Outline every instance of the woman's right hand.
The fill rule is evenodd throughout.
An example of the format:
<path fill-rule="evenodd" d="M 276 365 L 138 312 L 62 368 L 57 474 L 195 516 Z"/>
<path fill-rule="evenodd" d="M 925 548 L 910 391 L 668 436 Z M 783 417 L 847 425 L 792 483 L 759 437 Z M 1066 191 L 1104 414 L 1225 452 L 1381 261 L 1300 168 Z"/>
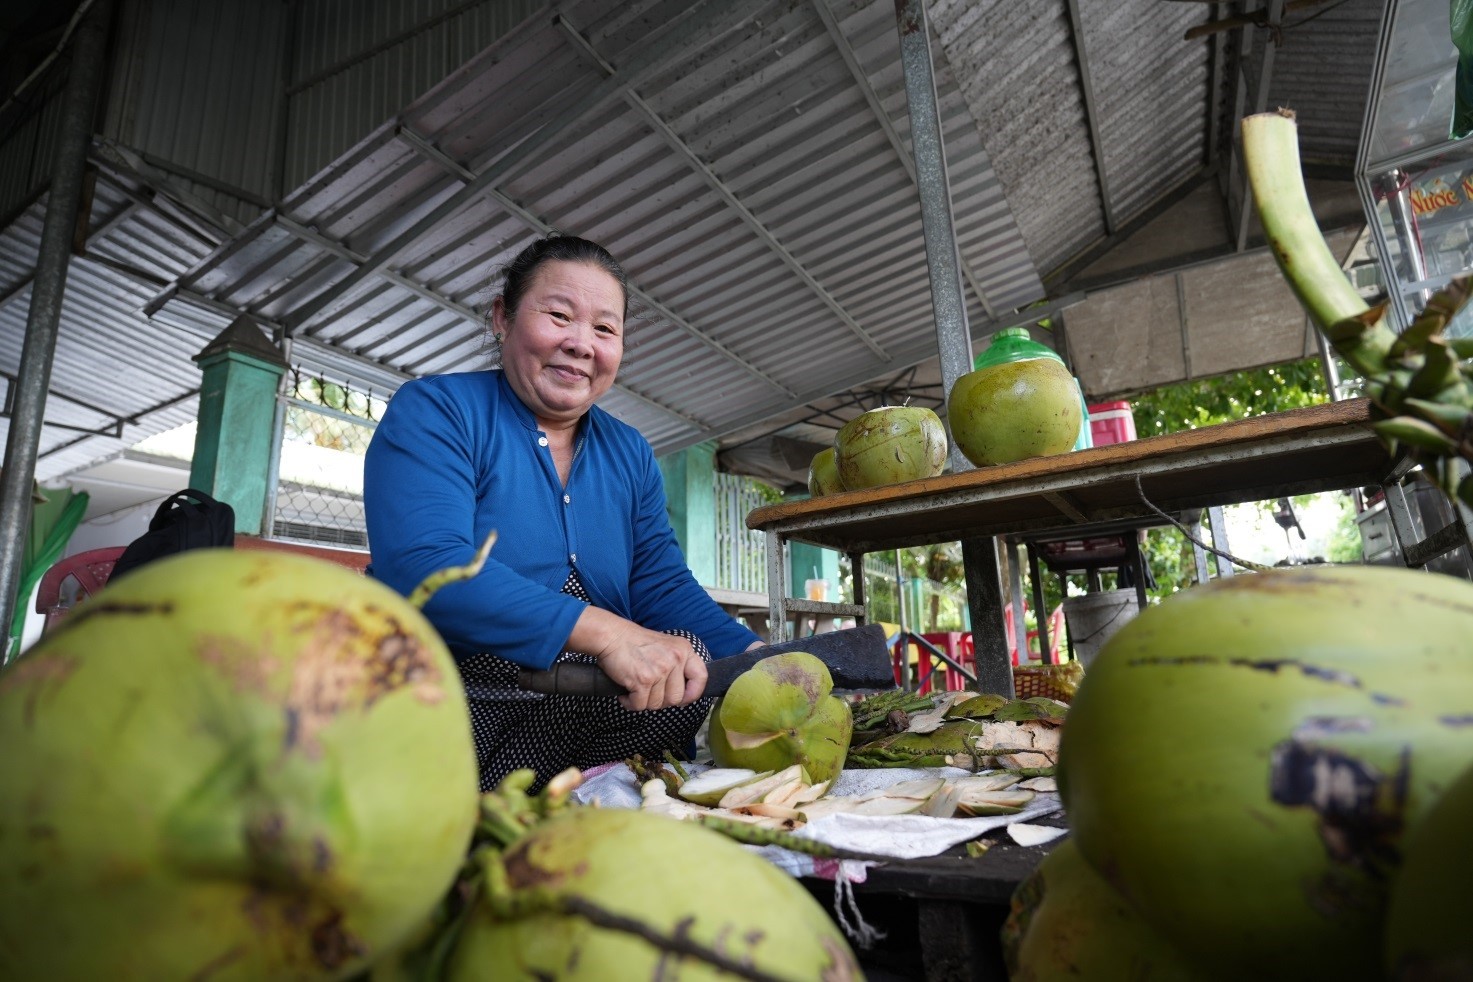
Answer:
<path fill-rule="evenodd" d="M 568 640 L 567 648 L 585 652 L 596 658 L 601 669 L 628 693 L 620 698 L 620 704 L 630 711 L 653 710 L 688 704 L 701 696 L 707 680 L 706 665 L 685 638 L 649 630 L 609 612 L 590 606 L 582 614 Z"/>

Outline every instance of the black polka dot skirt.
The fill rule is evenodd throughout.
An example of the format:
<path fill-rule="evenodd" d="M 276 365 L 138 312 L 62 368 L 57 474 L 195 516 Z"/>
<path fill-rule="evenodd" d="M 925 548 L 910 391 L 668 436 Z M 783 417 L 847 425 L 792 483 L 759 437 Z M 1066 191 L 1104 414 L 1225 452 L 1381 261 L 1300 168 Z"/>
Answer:
<path fill-rule="evenodd" d="M 632 712 L 623 708 L 615 697 L 574 697 L 525 693 L 515 687 L 519 665 L 488 653 L 461 658 L 458 664 L 467 693 L 482 791 L 492 790 L 510 771 L 531 767 L 537 774 L 534 790 L 568 767 L 587 768 L 637 755 L 659 758 L 668 750 L 683 756 L 709 711 L 713 698 L 700 698 L 690 705 L 650 711 Z M 688 639 L 699 656 L 709 662 L 710 653 L 698 637 L 681 629 L 665 632 Z M 563 587 L 563 592 L 589 601 L 575 570 Z M 564 650 L 555 661 L 595 663 L 594 657 Z"/>

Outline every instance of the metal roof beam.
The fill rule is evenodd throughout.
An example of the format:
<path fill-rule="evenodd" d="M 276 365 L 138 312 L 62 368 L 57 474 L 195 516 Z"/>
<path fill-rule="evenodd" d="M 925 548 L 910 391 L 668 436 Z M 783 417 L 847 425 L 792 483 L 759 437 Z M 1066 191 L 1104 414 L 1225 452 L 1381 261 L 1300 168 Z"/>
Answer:
<path fill-rule="evenodd" d="M 321 314 L 335 307 L 342 298 L 385 269 L 399 256 L 434 231 L 513 169 L 525 163 L 531 151 L 544 144 L 576 121 L 610 100 L 622 96 L 623 92 L 646 74 L 658 68 L 665 57 L 683 46 L 711 27 L 706 16 L 697 12 L 703 7 L 713 7 L 729 18 L 733 12 L 729 7 L 696 0 L 684 19 L 655 42 L 642 45 L 623 71 L 598 83 L 557 117 L 546 121 L 519 141 L 516 133 L 507 133 L 507 143 L 516 147 L 517 152 L 503 156 L 479 172 L 475 178 L 377 251 L 348 276 L 287 315 L 284 321 L 289 334 L 296 335 Z"/>
<path fill-rule="evenodd" d="M 813 6 L 870 109 L 914 185 L 919 187 L 914 161 L 869 83 L 869 79 L 836 19 L 828 7 L 826 0 L 810 0 Z M 962 257 L 961 266 L 967 282 L 988 317 L 996 317 L 996 312 L 969 263 Z"/>
<path fill-rule="evenodd" d="M 624 100 L 668 146 L 690 166 L 760 240 L 878 357 L 888 362 L 891 357 L 865 328 L 843 307 L 740 200 L 722 180 L 648 104 L 630 87 L 623 92 Z M 564 16 L 558 16 L 555 21 L 570 41 L 610 77 L 617 75 L 616 70 Z"/>
<path fill-rule="evenodd" d="M 275 223 L 293 235 L 357 266 L 361 266 L 368 259 L 342 243 L 329 238 L 285 215 L 277 214 Z M 447 311 L 458 314 L 474 323 L 481 323 L 482 318 L 476 311 L 396 272 L 386 270 L 379 273 L 380 277 Z"/>
<path fill-rule="evenodd" d="M 795 396 L 794 392 L 709 334 L 689 322 L 648 293 L 635 282 L 628 284 L 628 292 L 683 331 L 720 353 L 731 362 L 790 398 Z M 474 179 L 474 173 L 414 131 L 400 126 L 399 136 L 422 154 L 453 174 L 468 182 Z M 551 231 L 551 227 L 495 186 L 486 188 L 481 192 L 530 228 L 544 235 Z"/>
<path fill-rule="evenodd" d="M 148 416 L 171 408 L 199 395 L 199 389 L 196 388 L 145 408 L 137 413 L 120 419 L 119 428 L 123 425 L 137 425 Z M 101 437 L 112 437 L 111 433 L 89 433 L 39 453 L 38 459 L 43 459 L 76 446 L 90 439 Z"/>
<path fill-rule="evenodd" d="M 1260 64 L 1256 87 L 1253 93 L 1253 114 L 1266 111 L 1277 46 L 1272 40 L 1281 24 L 1285 0 L 1268 0 L 1267 8 L 1268 14 L 1263 56 Z M 1249 227 L 1253 211 L 1252 191 L 1239 163 L 1235 140 L 1233 162 L 1233 171 L 1241 175 L 1242 191 L 1235 235 L 1235 251 L 1242 252 L 1246 247 Z M 1241 85 L 1243 64 L 1240 58 L 1239 76 Z M 1252 31 L 1253 27 L 1245 27 L 1244 32 Z"/>
<path fill-rule="evenodd" d="M 160 295 L 166 304 L 171 298 L 197 304 L 231 318 L 247 314 L 272 331 L 277 340 L 289 338 L 294 345 L 306 344 L 337 353 L 393 373 L 397 376 L 402 374 L 387 364 L 365 359 L 356 352 L 339 347 L 329 340 L 311 336 L 289 336 L 280 322 L 255 312 L 244 310 L 214 298 L 180 287 L 172 287 Z M 709 425 L 700 420 L 616 381 L 615 388 L 632 398 L 704 431 Z M 425 298 L 460 316 L 469 316 L 473 323 L 480 323 L 480 318 L 475 313 L 430 291 L 430 297 Z M 332 241 L 321 236 L 325 243 Z M 283 225 L 289 231 L 293 231 L 289 226 Z"/>
<path fill-rule="evenodd" d="M 101 238 L 132 216 L 142 205 L 137 201 L 131 201 L 115 214 L 87 232 L 85 242 L 89 243 L 94 239 Z M 34 268 L 0 297 L 0 308 L 23 293 L 35 277 Z"/>
<path fill-rule="evenodd" d="M 1112 203 L 1103 142 L 1099 124 L 1099 113 L 1094 93 L 1078 0 L 1068 0 L 1067 4 L 1070 24 L 1070 38 L 1078 67 L 1087 126 L 1098 180 L 1100 185 L 1102 205 L 1107 235 L 1115 233 L 1118 225 Z"/>

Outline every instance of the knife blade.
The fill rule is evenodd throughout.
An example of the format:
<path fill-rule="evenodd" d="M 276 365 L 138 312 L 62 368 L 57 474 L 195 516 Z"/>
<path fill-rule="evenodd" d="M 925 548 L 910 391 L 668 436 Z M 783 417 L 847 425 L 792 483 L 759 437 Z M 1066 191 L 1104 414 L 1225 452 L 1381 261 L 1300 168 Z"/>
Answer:
<path fill-rule="evenodd" d="M 829 668 L 836 690 L 877 691 L 896 687 L 885 631 L 879 624 L 871 624 L 778 643 L 713 660 L 708 666 L 708 679 L 703 694 L 711 696 L 724 694 L 736 678 L 766 657 L 792 651 L 805 651 L 820 659 Z M 517 685 L 524 690 L 546 694 L 588 697 L 624 695 L 626 691 L 611 679 L 596 665 L 564 661 L 546 670 L 520 669 Z"/>

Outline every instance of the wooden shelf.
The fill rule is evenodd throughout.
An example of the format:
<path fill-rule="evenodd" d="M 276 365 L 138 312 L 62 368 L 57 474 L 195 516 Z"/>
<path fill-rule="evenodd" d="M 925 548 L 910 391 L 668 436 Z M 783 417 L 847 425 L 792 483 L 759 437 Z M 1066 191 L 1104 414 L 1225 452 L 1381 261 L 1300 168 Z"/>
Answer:
<path fill-rule="evenodd" d="M 1390 477 L 1397 464 L 1370 428 L 1369 401 L 1363 399 L 1332 403 L 1183 432 L 862 491 L 757 508 L 748 515 L 747 527 L 846 552 L 867 552 L 1003 534 L 1066 538 L 1166 523 L 1144 500 L 1170 514 L 1198 512 L 1203 508 L 1305 493 L 1378 485 Z"/>

